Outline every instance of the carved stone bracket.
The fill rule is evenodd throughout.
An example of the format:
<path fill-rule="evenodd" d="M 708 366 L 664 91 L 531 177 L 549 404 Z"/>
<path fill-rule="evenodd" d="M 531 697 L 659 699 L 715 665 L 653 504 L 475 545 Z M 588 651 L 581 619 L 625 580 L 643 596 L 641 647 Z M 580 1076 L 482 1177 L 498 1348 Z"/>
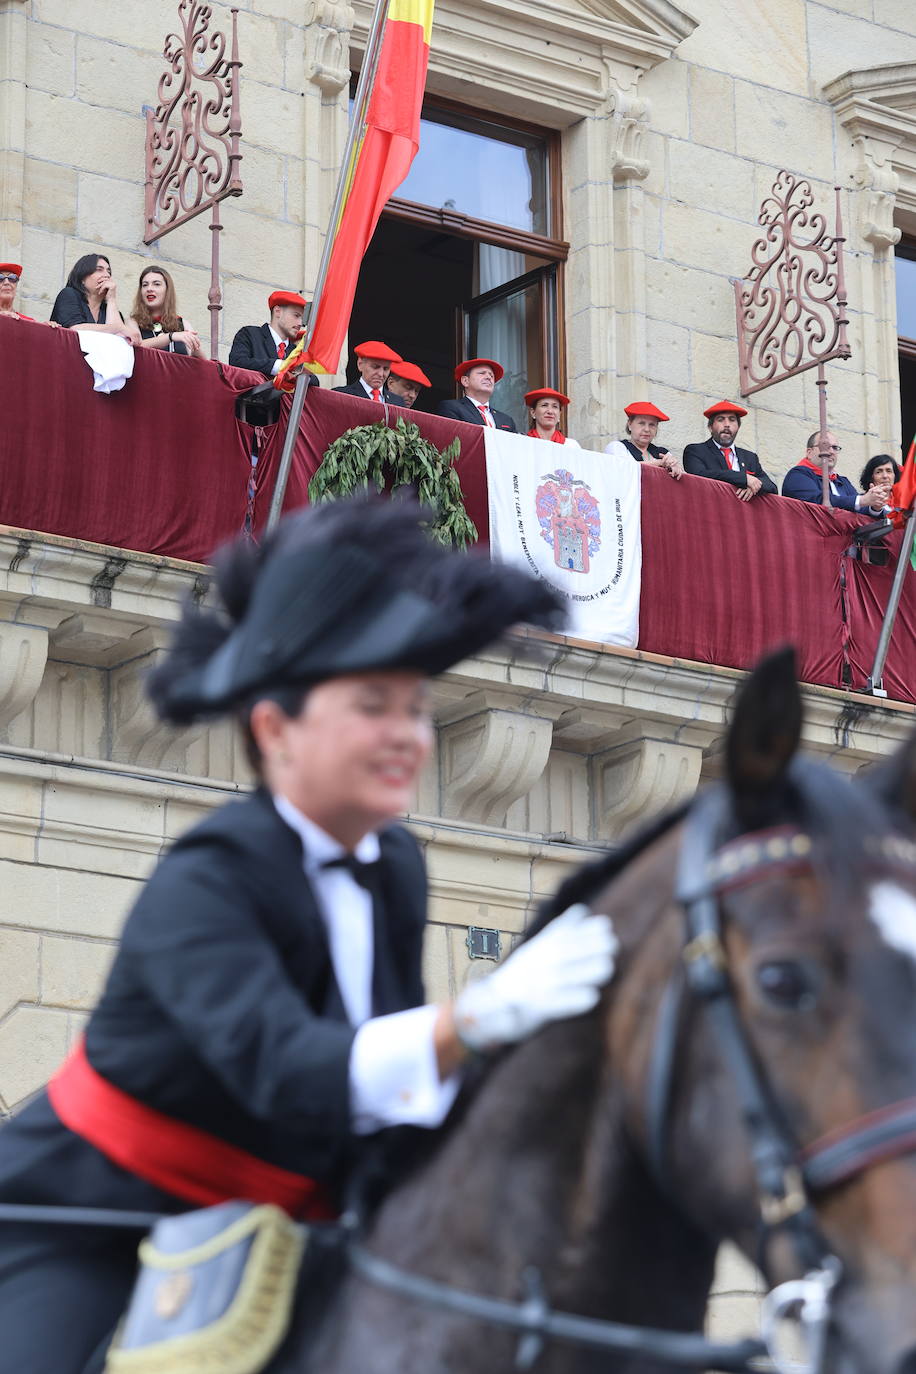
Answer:
<path fill-rule="evenodd" d="M 659 811 L 676 805 L 692 796 L 698 784 L 704 755 L 701 745 L 651 738 L 635 738 L 594 756 L 592 761 L 597 840 L 616 839 L 636 822 Z"/>
<path fill-rule="evenodd" d="M 310 80 L 329 96 L 336 96 L 348 85 L 350 78 L 349 44 L 356 14 L 351 4 L 338 0 L 312 0 L 306 11 L 306 64 Z"/>
<path fill-rule="evenodd" d="M 180 732 L 157 718 L 146 695 L 144 678 L 162 656 L 171 638 L 166 629 L 148 628 L 132 637 L 130 642 L 134 652 L 132 659 L 111 672 L 110 724 L 112 741 L 112 757 L 121 762 L 158 768 L 168 766 L 178 772 L 186 771 L 185 762 L 188 750 L 206 731 L 206 724 L 183 728 Z"/>
<path fill-rule="evenodd" d="M 862 221 L 862 236 L 879 251 L 885 251 L 899 243 L 902 230 L 894 225 L 894 212 L 900 181 L 890 161 L 892 154 L 887 146 L 862 134 L 852 139 L 857 158 L 853 180 L 857 188 L 867 193 Z"/>
<path fill-rule="evenodd" d="M 611 151 L 611 174 L 614 182 L 618 184 L 645 179 L 650 169 L 649 161 L 640 156 L 644 132 L 648 125 L 650 109 L 649 101 L 636 95 L 631 91 L 625 91 L 611 83 L 608 101 L 608 112 L 611 134 L 609 142 Z"/>
<path fill-rule="evenodd" d="M 894 223 L 895 211 L 904 211 L 912 222 L 916 216 L 916 63 L 910 62 L 849 71 L 824 86 L 824 94 L 836 112 L 838 121 L 850 139 L 855 162 L 852 181 L 864 194 L 860 215 L 863 237 L 879 251 L 887 251 L 900 240 L 900 228 Z"/>
<path fill-rule="evenodd" d="M 29 707 L 37 694 L 43 678 L 48 656 L 48 630 L 40 626 L 18 624 L 14 622 L 0 622 L 0 730 L 5 730 L 13 720 Z"/>
<path fill-rule="evenodd" d="M 488 824 L 503 823 L 508 806 L 529 792 L 541 776 L 548 762 L 553 734 L 552 720 L 518 711 L 488 709 L 441 728 L 439 737 L 443 814 L 454 818 Z"/>

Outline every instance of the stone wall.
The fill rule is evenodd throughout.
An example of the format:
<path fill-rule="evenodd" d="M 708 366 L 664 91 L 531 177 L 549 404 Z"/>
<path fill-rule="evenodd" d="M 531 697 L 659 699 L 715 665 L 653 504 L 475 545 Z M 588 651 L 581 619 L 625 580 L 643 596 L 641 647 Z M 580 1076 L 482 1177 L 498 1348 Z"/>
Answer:
<path fill-rule="evenodd" d="M 916 12 L 907 0 L 785 0 L 762 8 L 752 0 L 686 0 L 684 10 L 664 0 L 572 0 L 560 7 L 548 0 L 438 0 L 428 90 L 485 110 L 523 116 L 561 132 L 566 236 L 571 246 L 564 291 L 572 431 L 591 446 L 620 431 L 622 405 L 647 391 L 673 417 L 664 437 L 673 449 L 704 435 L 701 411 L 709 401 L 738 391 L 732 280 L 749 267 L 757 210 L 780 166 L 812 179 L 818 208 L 830 211 L 833 184 L 845 187 L 852 360 L 830 365 L 830 415 L 844 448 L 841 468 L 855 477 L 866 455 L 899 443 L 892 253 L 895 223 L 916 224 Z M 0 0 L 0 254 L 25 257 L 22 306 L 44 319 L 72 261 L 94 247 L 109 253 L 128 305 L 141 268 L 160 259 L 175 273 L 182 310 L 206 336 L 210 237 L 205 215 L 148 249 L 142 246 L 144 105 L 155 101 L 164 36 L 178 27 L 175 0 L 87 0 L 77 8 L 61 0 Z M 359 62 L 371 7 L 366 0 L 251 0 L 240 5 L 244 195 L 224 204 L 222 357 L 239 325 L 265 318 L 265 296 L 276 285 L 312 289 L 345 131 L 348 67 Z M 777 477 L 796 460 L 818 415 L 813 373 L 756 396 L 741 435 Z M 228 26 L 229 7 L 215 3 L 214 24 Z"/>

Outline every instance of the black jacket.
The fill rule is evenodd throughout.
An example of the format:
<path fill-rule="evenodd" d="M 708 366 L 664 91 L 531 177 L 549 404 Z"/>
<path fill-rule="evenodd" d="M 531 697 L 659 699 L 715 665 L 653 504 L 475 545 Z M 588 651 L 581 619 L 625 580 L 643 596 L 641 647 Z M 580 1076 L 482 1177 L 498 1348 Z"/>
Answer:
<path fill-rule="evenodd" d="M 687 445 L 684 450 L 683 462 L 686 473 L 713 478 L 740 488 L 747 488 L 746 472 L 750 472 L 761 481 L 763 494 L 777 494 L 777 486 L 763 470 L 757 455 L 750 451 L 733 446 L 733 450 L 739 464 L 739 472 L 730 469 L 717 444 L 711 438 L 704 443 Z"/>
<path fill-rule="evenodd" d="M 481 426 L 485 425 L 484 419 L 476 405 L 465 396 L 459 399 L 447 399 L 441 403 L 437 413 L 441 416 Z M 496 428 L 513 433 L 518 433 L 515 422 L 509 414 L 490 408 Z"/>
<path fill-rule="evenodd" d="M 265 323 L 260 326 L 244 326 L 235 334 L 228 359 L 230 365 L 237 367 L 260 372 L 269 379 L 273 376 L 273 369 L 278 357 L 277 347 L 272 336 L 269 325 Z"/>
<path fill-rule="evenodd" d="M 263 791 L 221 808 L 177 842 L 153 874 L 130 915 L 105 989 L 86 1031 L 86 1053 L 95 1070 L 124 1091 L 166 1115 L 198 1127 L 279 1166 L 335 1186 L 344 1178 L 356 1149 L 349 1122 L 348 1063 L 354 1031 L 346 1021 L 333 972 L 325 927 L 303 869 L 301 840 L 278 815 L 269 796 Z M 172 1200 L 111 1163 L 93 1147 L 59 1123 L 44 1093 L 0 1131 L 0 1199 L 126 1207 L 168 1207 Z M 393 825 L 380 835 L 379 894 L 375 902 L 373 1010 L 378 1015 L 422 1004 L 421 955 L 426 903 L 425 869 L 416 841 L 403 827 Z"/>
<path fill-rule="evenodd" d="M 372 399 L 366 392 L 361 382 L 357 381 L 347 385 L 331 388 L 336 392 L 356 396 L 368 401 Z M 403 398 L 396 395 L 385 386 L 381 389 L 382 401 L 390 405 L 403 406 Z"/>

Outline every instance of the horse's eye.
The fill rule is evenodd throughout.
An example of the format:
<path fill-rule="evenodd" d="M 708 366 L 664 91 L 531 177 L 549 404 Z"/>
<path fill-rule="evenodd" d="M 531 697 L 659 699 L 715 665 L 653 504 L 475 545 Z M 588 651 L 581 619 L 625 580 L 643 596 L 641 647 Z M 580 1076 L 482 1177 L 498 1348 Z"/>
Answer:
<path fill-rule="evenodd" d="M 764 963 L 757 969 L 757 980 L 761 991 L 768 1001 L 779 1008 L 804 1011 L 812 1008 L 816 1001 L 817 990 L 816 981 L 811 971 L 802 964 L 794 961 L 785 960 Z"/>

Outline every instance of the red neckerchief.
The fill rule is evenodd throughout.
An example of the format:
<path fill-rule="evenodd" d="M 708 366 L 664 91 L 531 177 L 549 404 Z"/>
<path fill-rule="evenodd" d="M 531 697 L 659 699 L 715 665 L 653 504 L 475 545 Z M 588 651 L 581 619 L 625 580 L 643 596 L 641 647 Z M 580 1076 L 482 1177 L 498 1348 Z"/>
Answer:
<path fill-rule="evenodd" d="M 549 442 L 564 444 L 567 441 L 557 428 L 553 433 Z M 541 437 L 538 432 L 535 426 L 527 432 L 528 437 Z"/>
<path fill-rule="evenodd" d="M 800 461 L 799 466 L 805 466 L 820 475 L 822 475 L 822 465 L 813 463 L 805 457 Z M 837 474 L 828 471 L 828 479 L 831 481 L 837 481 Z"/>

